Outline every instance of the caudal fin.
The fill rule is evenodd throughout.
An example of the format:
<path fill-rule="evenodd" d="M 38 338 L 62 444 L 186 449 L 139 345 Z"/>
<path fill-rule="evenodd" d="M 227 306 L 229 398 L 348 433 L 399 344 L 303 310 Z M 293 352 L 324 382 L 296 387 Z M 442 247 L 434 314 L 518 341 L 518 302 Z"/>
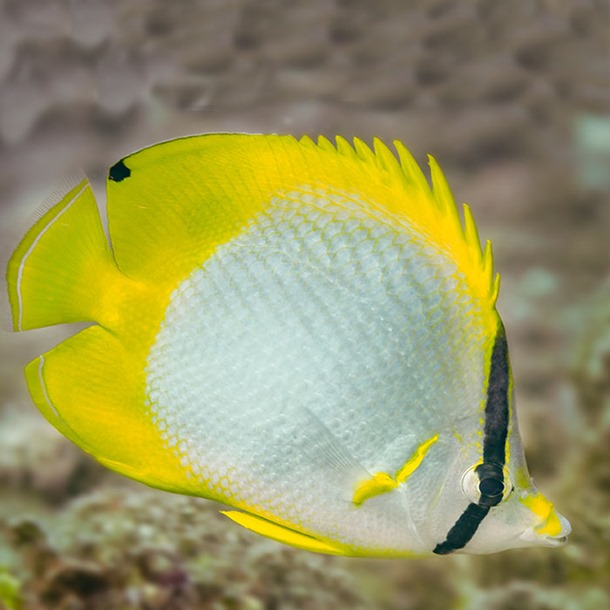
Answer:
<path fill-rule="evenodd" d="M 84 176 L 77 181 L 73 181 L 49 199 L 40 211 L 35 220 L 13 253 L 7 265 L 6 282 L 11 311 L 11 325 L 14 331 L 18 331 L 65 323 L 84 321 L 99 321 L 100 305 L 104 281 L 110 273 L 116 275 L 117 270 L 109 244 L 103 230 L 99 212 L 89 180 Z"/>

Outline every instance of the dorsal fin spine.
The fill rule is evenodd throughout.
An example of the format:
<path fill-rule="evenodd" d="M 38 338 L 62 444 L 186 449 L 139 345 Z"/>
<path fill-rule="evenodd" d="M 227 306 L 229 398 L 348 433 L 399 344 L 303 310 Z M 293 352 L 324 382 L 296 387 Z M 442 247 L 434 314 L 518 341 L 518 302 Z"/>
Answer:
<path fill-rule="evenodd" d="M 356 152 L 358 156 L 361 160 L 374 166 L 379 164 L 373 152 L 366 143 L 362 140 L 358 138 L 354 138 L 354 147 Z"/>
<path fill-rule="evenodd" d="M 375 156 L 383 169 L 388 172 L 391 178 L 400 177 L 400 169 L 396 157 L 382 141 L 378 138 L 374 138 L 373 143 Z"/>
<path fill-rule="evenodd" d="M 317 140 L 317 144 L 320 149 L 332 152 L 336 152 L 336 150 L 332 143 L 324 136 L 320 135 Z"/>
<path fill-rule="evenodd" d="M 441 169 L 436 160 L 432 155 L 428 156 L 429 161 L 434 197 L 443 216 L 447 217 L 448 221 L 455 228 L 461 228 L 461 225 L 456 204 L 444 174 Z"/>
<path fill-rule="evenodd" d="M 490 240 L 487 240 L 485 246 L 482 263 L 484 273 L 491 286 L 493 279 L 493 262 L 492 245 Z"/>
<path fill-rule="evenodd" d="M 477 265 L 482 265 L 483 261 L 479 235 L 470 206 L 464 203 L 463 205 L 464 225 L 464 237 L 469 246 L 473 261 Z M 485 276 L 490 278 L 491 276 L 486 273 L 488 272 L 484 269 Z"/>
<path fill-rule="evenodd" d="M 497 301 L 500 285 L 500 274 L 496 274 L 496 275 L 494 279 L 492 288 L 491 293 L 491 300 L 494 306 Z"/>
<path fill-rule="evenodd" d="M 393 143 L 398 154 L 402 170 L 410 185 L 426 197 L 431 198 L 432 195 L 430 187 L 418 163 L 402 142 L 395 140 Z"/>
<path fill-rule="evenodd" d="M 498 274 L 494 275 L 493 254 L 491 241 L 487 239 L 483 254 L 483 271 L 490 287 L 490 296 L 491 302 L 495 305 L 498 297 L 500 285 L 500 275 Z"/>
<path fill-rule="evenodd" d="M 348 158 L 352 159 L 356 159 L 357 157 L 356 153 L 355 153 L 354 149 L 346 139 L 340 136 L 336 136 L 335 141 L 336 141 L 337 149 L 338 153 Z"/>
<path fill-rule="evenodd" d="M 299 138 L 299 144 L 307 148 L 316 148 L 316 143 L 307 135 L 305 135 Z"/>
<path fill-rule="evenodd" d="M 325 136 L 320 136 L 316 144 L 320 150 L 332 152 L 365 165 L 381 174 L 385 183 L 389 186 L 401 186 L 414 194 L 414 203 L 413 216 L 416 223 L 425 231 L 429 231 L 431 235 L 440 235 L 440 244 L 447 244 L 454 253 L 471 271 L 479 276 L 475 281 L 479 296 L 495 304 L 499 287 L 499 280 L 493 278 L 493 260 L 491 247 L 488 243 L 483 252 L 475 221 L 470 207 L 464 203 L 462 223 L 456 203 L 444 174 L 434 157 L 428 155 L 432 188 L 428 182 L 420 166 L 405 146 L 398 139 L 393 142 L 397 156 L 378 138 L 374 138 L 372 150 L 362 139 L 354 138 L 352 145 L 340 136 L 335 137 L 336 147 Z M 308 147 L 311 140 L 307 140 Z"/>

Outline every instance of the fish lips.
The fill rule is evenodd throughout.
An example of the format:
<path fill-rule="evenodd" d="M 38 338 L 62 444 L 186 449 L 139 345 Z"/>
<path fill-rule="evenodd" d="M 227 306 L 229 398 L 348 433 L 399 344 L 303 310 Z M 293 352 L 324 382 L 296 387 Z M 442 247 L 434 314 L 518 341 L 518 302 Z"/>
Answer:
<path fill-rule="evenodd" d="M 534 526 L 527 528 L 519 537 L 521 540 L 530 544 L 551 547 L 560 547 L 565 545 L 568 540 L 568 536 L 572 530 L 570 522 L 564 516 L 559 513 L 554 513 L 561 523 L 561 531 L 556 535 L 551 535 L 539 533 L 547 526 L 547 522 L 552 517 L 550 516 L 544 521 Z"/>

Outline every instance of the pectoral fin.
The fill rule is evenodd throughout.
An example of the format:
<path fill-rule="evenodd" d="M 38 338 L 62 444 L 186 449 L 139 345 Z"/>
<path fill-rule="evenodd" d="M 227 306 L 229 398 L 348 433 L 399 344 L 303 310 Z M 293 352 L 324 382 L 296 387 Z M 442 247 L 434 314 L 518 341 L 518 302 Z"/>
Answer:
<path fill-rule="evenodd" d="M 355 505 L 359 506 L 368 499 L 391 491 L 403 483 L 419 468 L 430 448 L 438 439 L 440 435 L 436 434 L 421 444 L 398 471 L 392 476 L 384 472 L 379 472 L 374 474 L 360 482 L 355 491 L 352 500 Z"/>

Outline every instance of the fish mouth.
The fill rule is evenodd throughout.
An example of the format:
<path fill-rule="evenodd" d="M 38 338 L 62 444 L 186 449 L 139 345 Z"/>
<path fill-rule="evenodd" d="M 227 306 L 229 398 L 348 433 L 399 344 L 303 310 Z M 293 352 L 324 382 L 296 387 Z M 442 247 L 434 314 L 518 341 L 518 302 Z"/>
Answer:
<path fill-rule="evenodd" d="M 555 536 L 547 535 L 542 535 L 536 531 L 536 527 L 530 527 L 519 536 L 520 540 L 526 542 L 528 546 L 562 547 L 568 542 L 568 536 L 569 532 L 563 531 L 559 534 Z"/>
<path fill-rule="evenodd" d="M 544 545 L 550 547 L 560 547 L 565 545 L 568 541 L 568 535 L 559 536 L 555 537 L 551 536 L 544 536 Z"/>
<path fill-rule="evenodd" d="M 571 532 L 571 526 L 568 520 L 562 514 L 555 513 L 561 529 L 554 535 L 542 533 L 548 525 L 549 518 L 537 525 L 527 528 L 519 537 L 521 540 L 533 545 L 539 545 L 549 547 L 563 547 L 568 541 L 568 536 Z"/>

